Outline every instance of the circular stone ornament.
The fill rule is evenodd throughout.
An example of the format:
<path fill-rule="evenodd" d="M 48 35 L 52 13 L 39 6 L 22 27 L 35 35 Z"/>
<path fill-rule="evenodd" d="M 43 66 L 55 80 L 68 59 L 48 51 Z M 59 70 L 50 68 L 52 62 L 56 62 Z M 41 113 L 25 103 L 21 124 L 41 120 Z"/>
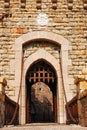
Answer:
<path fill-rule="evenodd" d="M 37 18 L 37 22 L 40 26 L 44 26 L 47 25 L 48 21 L 48 17 L 47 14 L 43 13 L 39 13 L 41 14 L 38 14 Z"/>

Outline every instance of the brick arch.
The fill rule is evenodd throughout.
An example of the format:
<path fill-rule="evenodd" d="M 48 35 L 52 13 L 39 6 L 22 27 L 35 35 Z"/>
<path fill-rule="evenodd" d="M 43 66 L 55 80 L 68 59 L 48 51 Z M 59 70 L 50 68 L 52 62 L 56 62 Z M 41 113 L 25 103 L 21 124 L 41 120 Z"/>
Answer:
<path fill-rule="evenodd" d="M 15 72 L 15 80 L 14 84 L 16 88 L 16 97 L 17 97 L 20 84 L 21 72 L 22 57 L 23 51 L 23 45 L 25 44 L 29 44 L 30 41 L 35 40 L 41 39 L 51 41 L 52 43 L 56 43 L 56 45 L 61 46 L 61 51 L 60 49 L 61 53 L 62 67 L 63 74 L 65 87 L 66 85 L 68 88 L 68 82 L 67 84 L 68 79 L 67 68 L 70 63 L 69 59 L 68 58 L 68 53 L 69 41 L 62 36 L 52 32 L 42 31 L 33 31 L 35 32 L 30 32 L 21 36 L 15 40 L 14 48 L 15 50 L 15 65 L 16 63 Z M 23 99 L 23 96 L 27 96 L 25 94 L 25 87 L 24 89 L 25 83 L 24 78 L 27 70 L 30 64 L 37 59 L 37 60 L 41 58 L 45 59 L 46 60 L 51 63 L 52 63 L 52 64 L 57 72 L 57 73 L 59 76 L 58 86 L 60 86 L 61 86 L 61 77 L 59 66 L 59 61 L 58 61 L 51 55 L 47 52 L 43 50 L 39 50 L 36 54 L 32 54 L 32 56 L 27 58 L 28 59 L 24 62 L 24 66 L 23 71 L 24 72 L 22 78 L 23 79 L 22 84 L 23 94 L 22 92 L 21 99 L 22 99 L 20 102 L 21 106 L 24 106 L 25 103 L 25 101 L 21 101 L 24 100 L 26 99 Z M 58 123 L 65 123 L 64 119 L 65 121 L 64 113 L 60 112 L 62 111 L 60 109 L 59 115 L 61 115 L 58 120 L 59 120 Z M 22 114 L 20 120 L 20 124 L 25 124 L 25 114 Z M 23 108 L 21 107 L 22 109 L 20 110 L 24 112 L 22 113 L 25 113 L 24 107 Z M 43 53 L 43 57 L 41 57 L 42 55 L 42 51 Z M 61 87 L 59 89 L 59 91 L 62 89 L 61 88 Z M 61 94 L 60 97 L 58 98 L 61 98 Z M 66 91 L 67 93 L 67 88 Z M 61 92 L 58 92 L 58 94 L 59 93 Z"/>
<path fill-rule="evenodd" d="M 52 32 L 44 31 L 33 31 L 35 32 L 30 32 L 26 34 L 24 34 L 15 40 L 14 48 L 15 52 L 15 65 L 16 63 L 15 72 L 15 78 L 17 79 L 15 79 L 17 83 L 16 82 L 15 86 L 19 86 L 20 81 L 21 69 L 22 55 L 22 51 L 23 45 L 27 43 L 29 44 L 29 40 L 30 41 L 37 39 L 45 39 L 53 42 L 57 42 L 55 43 L 61 46 L 61 52 L 62 58 L 61 56 L 63 70 L 64 82 L 65 86 L 68 86 L 67 81 L 67 67 L 70 63 L 69 59 L 68 58 L 69 41 L 65 38 L 62 36 Z M 66 60 L 66 64 L 65 62 Z"/>

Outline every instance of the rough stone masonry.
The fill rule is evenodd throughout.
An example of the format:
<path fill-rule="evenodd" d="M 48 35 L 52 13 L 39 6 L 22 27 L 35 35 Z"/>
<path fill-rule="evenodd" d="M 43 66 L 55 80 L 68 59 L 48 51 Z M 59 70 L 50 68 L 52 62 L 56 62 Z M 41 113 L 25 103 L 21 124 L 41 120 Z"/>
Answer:
<path fill-rule="evenodd" d="M 15 72 L 14 68 L 15 64 L 14 60 L 15 58 L 15 53 L 13 48 L 14 44 L 14 42 L 17 38 L 23 34 L 34 31 L 39 31 L 41 30 L 53 32 L 57 34 L 61 35 L 70 41 L 68 53 L 68 57 L 71 61 L 71 65 L 68 66 L 68 77 L 72 79 L 68 82 L 70 87 L 73 94 L 73 96 L 76 92 L 76 87 L 74 84 L 74 77 L 79 76 L 77 75 L 82 75 L 82 69 L 86 68 L 87 66 L 87 1 L 85 0 L 59 0 L 55 2 L 54 0 L 54 2 L 50 0 L 43 0 L 40 2 L 38 2 L 34 0 L 27 0 L 23 2 L 19 0 L 7 0 L 9 1 L 0 0 L 0 17 L 1 15 L 0 24 L 0 75 L 1 77 L 5 77 L 7 80 L 8 84 L 5 89 L 6 94 L 11 97 L 15 96 L 15 87 L 13 83 L 14 83 Z M 36 20 L 39 13 L 41 13 L 42 12 L 46 14 L 47 14 L 49 20 L 47 24 L 48 25 L 42 26 L 38 25 L 37 20 Z M 29 50 L 26 48 L 24 48 L 24 53 L 25 59 L 29 54 L 34 53 L 34 52 L 37 47 L 33 46 L 34 47 Z M 49 48 L 49 46 L 45 46 L 45 50 L 46 49 L 57 58 L 56 55 L 55 47 L 53 47 Z M 3 13 L 8 15 L 1 16 L 3 15 Z"/>
<path fill-rule="evenodd" d="M 39 30 L 42 30 L 51 31 L 61 35 L 68 39 L 70 42 L 69 48 L 68 55 L 72 62 L 71 66 L 68 66 L 68 73 L 69 77 L 73 77 L 79 75 L 81 72 L 83 68 L 87 67 L 87 11 L 85 7 L 84 9 L 84 5 L 86 5 L 86 3 L 84 3 L 84 0 L 72 0 L 72 2 L 70 3 L 66 0 L 58 0 L 58 2 L 54 4 L 56 4 L 57 8 L 55 9 L 52 8 L 53 4 L 51 0 L 42 0 L 41 7 L 41 9 L 37 9 L 37 5 L 36 1 L 32 0 L 27 0 L 25 4 L 25 8 L 21 8 L 21 1 L 17 0 L 10 0 L 10 3 L 8 7 L 5 6 L 6 4 L 4 0 L 1 0 L 0 3 L 0 14 L 1 16 L 3 12 L 8 14 L 8 17 L 4 17 L 0 22 L 0 75 L 8 80 L 8 84 L 14 80 L 14 66 L 13 68 L 10 66 L 15 65 L 13 64 L 11 65 L 10 60 L 14 60 L 15 56 L 14 55 L 13 47 L 15 39 L 19 37 L 19 36 L 28 32 Z M 42 27 L 37 24 L 36 20 L 37 16 L 40 12 L 43 12 L 47 14 L 48 15 L 49 21 L 47 25 Z M 14 95 L 14 86 L 10 87 L 12 88 L 7 87 L 6 89 L 6 93 L 9 95 Z M 71 88 L 73 88 L 73 84 L 70 84 Z M 71 8 L 69 8 L 70 6 L 71 5 Z M 9 89 L 9 93 L 8 91 Z"/>

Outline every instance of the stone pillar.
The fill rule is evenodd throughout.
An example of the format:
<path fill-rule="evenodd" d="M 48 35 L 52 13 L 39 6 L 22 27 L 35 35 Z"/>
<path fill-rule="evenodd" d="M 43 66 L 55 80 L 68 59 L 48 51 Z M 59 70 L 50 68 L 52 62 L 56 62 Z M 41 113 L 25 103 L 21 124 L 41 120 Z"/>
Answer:
<path fill-rule="evenodd" d="M 75 78 L 75 83 L 77 87 L 77 94 L 78 100 L 77 98 L 78 108 L 78 113 L 79 125 L 83 126 L 87 126 L 87 111 L 86 113 L 87 109 L 87 104 L 86 106 L 87 102 L 87 69 L 86 69 L 82 71 L 82 74 Z"/>
<path fill-rule="evenodd" d="M 3 127 L 4 126 L 5 116 L 5 94 L 4 96 L 5 91 L 4 87 L 5 87 L 7 83 L 6 84 L 6 80 L 1 77 L 0 78 L 0 127 Z"/>

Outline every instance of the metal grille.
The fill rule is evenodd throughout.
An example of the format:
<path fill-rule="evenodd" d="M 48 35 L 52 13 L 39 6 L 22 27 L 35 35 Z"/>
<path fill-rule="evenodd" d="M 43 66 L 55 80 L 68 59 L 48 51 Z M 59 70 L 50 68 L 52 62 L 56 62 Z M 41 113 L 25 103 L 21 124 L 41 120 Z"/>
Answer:
<path fill-rule="evenodd" d="M 39 62 L 39 63 L 33 65 L 29 72 L 28 79 L 29 77 L 28 81 L 29 79 L 29 83 L 41 82 L 50 83 L 54 83 L 55 81 L 55 74 L 53 73 L 53 69 L 48 65 L 43 62 Z"/>

